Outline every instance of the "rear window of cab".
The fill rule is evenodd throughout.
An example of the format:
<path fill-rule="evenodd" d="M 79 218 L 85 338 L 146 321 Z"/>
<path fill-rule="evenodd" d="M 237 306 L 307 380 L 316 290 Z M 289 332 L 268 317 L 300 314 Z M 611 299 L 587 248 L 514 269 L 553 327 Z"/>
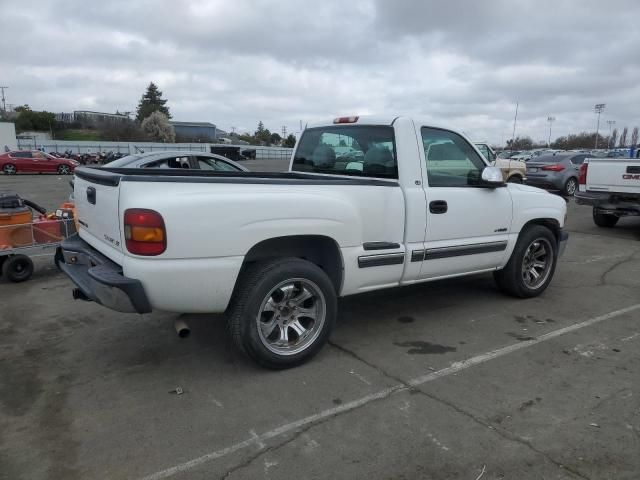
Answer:
<path fill-rule="evenodd" d="M 342 175 L 397 179 L 398 175 L 396 148 L 393 127 L 389 126 L 333 126 L 310 128 L 305 130 L 300 140 L 293 160 L 292 171 Z"/>

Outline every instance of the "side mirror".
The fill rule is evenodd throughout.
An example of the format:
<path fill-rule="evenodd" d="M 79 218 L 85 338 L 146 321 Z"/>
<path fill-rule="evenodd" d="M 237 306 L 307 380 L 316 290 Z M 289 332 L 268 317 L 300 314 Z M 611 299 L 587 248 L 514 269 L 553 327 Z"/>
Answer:
<path fill-rule="evenodd" d="M 501 170 L 497 167 L 493 166 L 487 166 L 482 170 L 481 177 L 481 185 L 487 187 L 492 188 L 501 187 L 505 186 Z"/>

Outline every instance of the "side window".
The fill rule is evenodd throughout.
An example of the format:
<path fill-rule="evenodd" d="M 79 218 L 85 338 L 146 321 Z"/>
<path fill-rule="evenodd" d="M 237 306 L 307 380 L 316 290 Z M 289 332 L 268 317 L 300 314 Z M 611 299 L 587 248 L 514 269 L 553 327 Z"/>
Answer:
<path fill-rule="evenodd" d="M 31 156 L 33 157 L 31 158 L 44 159 L 47 157 L 41 152 L 32 152 Z"/>
<path fill-rule="evenodd" d="M 489 150 L 487 146 L 483 144 L 476 144 L 476 146 L 487 160 L 491 161 L 491 155 Z"/>
<path fill-rule="evenodd" d="M 580 165 L 585 162 L 584 161 L 586 157 L 586 155 L 578 155 L 571 158 L 571 163 L 575 165 Z"/>
<path fill-rule="evenodd" d="M 398 178 L 398 171 L 393 127 L 387 126 L 361 125 L 354 126 L 324 127 L 306 129 L 299 142 L 296 150 L 292 168 L 293 171 L 321 173 L 339 175 L 351 175 L 384 178 Z"/>
<path fill-rule="evenodd" d="M 196 157 L 198 168 L 202 170 L 225 171 L 238 171 L 238 169 L 229 164 L 222 160 L 214 159 L 207 157 Z"/>
<path fill-rule="evenodd" d="M 423 127 L 421 131 L 426 161 L 428 183 L 430 187 L 459 187 L 478 186 L 482 170 L 487 165 L 469 143 L 457 134 L 450 131 L 427 127 Z"/>
<path fill-rule="evenodd" d="M 142 168 L 158 168 L 165 169 L 169 168 L 167 160 L 163 160 L 159 161 L 153 162 L 143 165 Z"/>

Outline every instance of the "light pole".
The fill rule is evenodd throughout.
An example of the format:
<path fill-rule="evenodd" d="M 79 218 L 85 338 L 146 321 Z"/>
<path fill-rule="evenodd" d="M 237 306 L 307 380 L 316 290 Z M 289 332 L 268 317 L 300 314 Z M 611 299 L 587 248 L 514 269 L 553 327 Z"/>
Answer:
<path fill-rule="evenodd" d="M 6 112 L 5 93 L 4 93 L 6 88 L 7 89 L 10 87 L 6 86 L 0 86 L 1 93 L 2 109 L 3 112 Z"/>
<path fill-rule="evenodd" d="M 595 148 L 597 151 L 598 140 L 599 128 L 599 124 L 600 116 L 602 112 L 605 108 L 606 104 L 602 103 L 603 104 L 595 104 L 594 109 L 597 114 L 597 126 L 595 140 Z"/>
<path fill-rule="evenodd" d="M 607 124 L 609 125 L 610 131 L 609 137 L 608 140 L 608 149 L 611 149 L 612 130 L 612 126 L 616 124 L 616 121 L 614 120 L 607 120 Z"/>
<path fill-rule="evenodd" d="M 547 119 L 547 120 L 549 123 L 549 132 L 548 147 L 550 148 L 552 125 L 552 124 L 556 119 L 555 117 L 551 116 L 550 115 Z"/>

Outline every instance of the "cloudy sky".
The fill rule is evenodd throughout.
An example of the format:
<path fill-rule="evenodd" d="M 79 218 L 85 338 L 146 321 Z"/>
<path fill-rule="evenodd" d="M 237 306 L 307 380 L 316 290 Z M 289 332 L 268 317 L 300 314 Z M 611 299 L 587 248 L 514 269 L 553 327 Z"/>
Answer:
<path fill-rule="evenodd" d="M 554 115 L 553 136 L 595 129 L 594 103 L 607 103 L 601 123 L 608 130 L 605 120 L 615 120 L 618 127 L 640 125 L 640 3 L 636 0 L 443 0 L 350 0 L 292 1 L 285 0 L 59 1 L 0 0 L 0 84 L 8 85 L 7 102 L 56 112 L 86 109 L 108 112 L 134 110 L 148 82 L 155 81 L 163 92 L 175 120 L 210 121 L 224 129 L 253 130 L 260 119 L 270 130 L 279 132 L 283 124 L 294 133 L 303 122 L 343 115 L 387 113 L 417 116 L 462 130 L 473 138 L 498 144 L 511 136 L 516 100 L 520 104 L 517 134 L 545 140 L 549 135 L 547 117 Z"/>

